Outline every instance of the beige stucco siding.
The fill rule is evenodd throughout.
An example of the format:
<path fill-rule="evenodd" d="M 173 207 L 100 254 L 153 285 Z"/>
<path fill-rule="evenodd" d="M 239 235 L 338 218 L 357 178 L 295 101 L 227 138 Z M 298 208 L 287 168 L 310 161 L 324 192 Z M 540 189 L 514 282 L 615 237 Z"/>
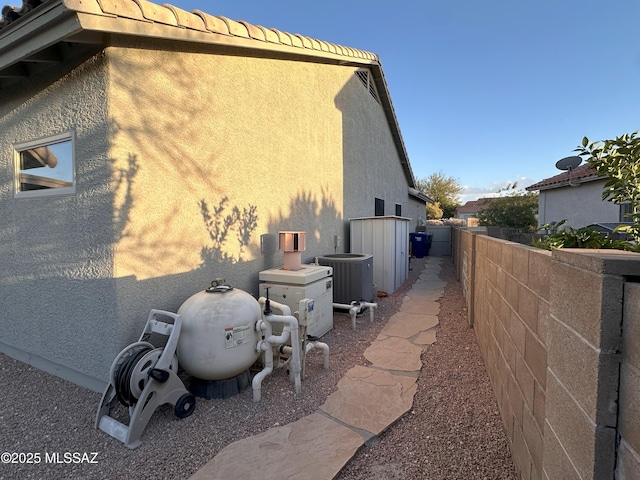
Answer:
<path fill-rule="evenodd" d="M 342 116 L 335 104 L 335 97 L 353 73 L 349 68 L 254 58 L 118 48 L 107 49 L 110 65 L 109 97 L 111 116 L 116 119 L 111 155 L 123 171 L 131 171 L 130 181 L 134 186 L 128 199 L 125 184 L 119 185 L 118 202 L 129 204 L 124 235 L 116 246 L 116 277 L 134 276 L 139 280 L 195 270 L 203 264 L 203 248 L 219 248 L 218 255 L 232 262 L 253 261 L 260 255 L 259 242 L 261 233 L 278 233 L 274 228 L 304 230 L 310 238 L 310 246 L 326 249 L 327 243 L 340 228 L 339 223 L 321 228 L 318 221 L 323 204 L 332 204 L 338 221 L 342 215 L 343 194 L 342 147 Z M 228 216 L 236 206 L 241 213 L 255 205 L 257 222 L 247 245 L 241 248 L 236 238 L 238 222 L 232 225 L 223 241 L 222 233 L 211 238 L 203 216 L 203 200 L 213 214 L 214 207 L 222 207 L 221 216 Z M 135 174 L 130 168 L 130 159 L 135 159 Z M 224 197 L 229 203 L 220 205 Z"/>
<path fill-rule="evenodd" d="M 303 263 L 323 254 L 348 251 L 348 218 L 374 215 L 374 197 L 385 199 L 385 214 L 395 214 L 395 203 L 402 205 L 404 216 L 413 217 L 419 203 L 409 198 L 407 180 L 384 112 L 355 75 L 356 67 L 173 49 L 171 45 L 143 41 L 110 47 L 78 66 L 70 64 L 4 92 L 0 105 L 0 198 L 3 208 L 0 290 L 0 351 L 98 391 L 104 387 L 112 361 L 122 348 L 138 339 L 151 308 L 175 312 L 189 296 L 207 287 L 213 279 L 222 277 L 234 286 L 258 296 L 258 272 L 282 265 L 283 255 L 277 249 L 277 233 L 285 229 L 308 232 Z M 75 194 L 15 199 L 13 144 L 71 130 L 75 131 L 76 190 Z"/>
<path fill-rule="evenodd" d="M 402 205 L 402 215 L 412 217 L 416 214 L 415 203 L 408 201 L 408 186 L 406 178 L 402 171 L 396 146 L 392 141 L 391 133 L 381 105 L 373 98 L 356 77 L 352 76 L 336 98 L 336 104 L 342 113 L 342 149 L 344 157 L 344 175 L 345 219 L 366 216 L 373 216 L 375 212 L 374 206 L 376 197 L 385 201 L 385 215 L 395 215 L 395 204 Z"/>
<path fill-rule="evenodd" d="M 66 65 L 46 77 L 40 77 L 3 91 L 0 103 L 0 201 L 2 205 L 2 220 L 0 256 L 0 351 L 50 371 L 60 374 L 78 383 L 94 387 L 98 386 L 97 377 L 105 377 L 105 358 L 114 357 L 119 347 L 113 334 L 115 303 L 112 275 L 113 256 L 112 199 L 109 184 L 111 165 L 107 154 L 108 124 L 104 57 L 97 56 L 75 69 Z M 71 131 L 75 130 L 76 178 L 76 194 L 21 198 L 14 198 L 14 144 Z"/>

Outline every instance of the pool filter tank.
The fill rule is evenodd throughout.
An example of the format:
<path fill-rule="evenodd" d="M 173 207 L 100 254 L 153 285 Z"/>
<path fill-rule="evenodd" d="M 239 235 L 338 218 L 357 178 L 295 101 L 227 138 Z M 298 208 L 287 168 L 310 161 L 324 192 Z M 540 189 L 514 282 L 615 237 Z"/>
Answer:
<path fill-rule="evenodd" d="M 192 393 L 205 398 L 223 398 L 237 393 L 250 385 L 249 369 L 257 360 L 260 354 L 255 348 L 260 337 L 254 326 L 261 317 L 261 308 L 257 300 L 247 292 L 223 284 L 223 280 L 212 281 L 212 286 L 188 298 L 177 311 L 183 320 L 181 335 L 178 342 L 177 355 L 179 364 L 192 378 L 190 389 Z"/>

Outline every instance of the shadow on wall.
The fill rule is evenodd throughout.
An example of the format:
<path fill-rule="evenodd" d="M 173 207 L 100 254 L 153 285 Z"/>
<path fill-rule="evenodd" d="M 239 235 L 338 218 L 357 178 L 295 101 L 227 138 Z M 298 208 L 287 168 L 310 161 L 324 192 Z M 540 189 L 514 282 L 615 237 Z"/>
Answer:
<path fill-rule="evenodd" d="M 119 119 L 86 116 L 86 110 L 69 101 L 60 114 L 77 127 L 77 169 L 78 187 L 76 195 L 47 197 L 46 202 L 29 199 L 14 200 L 7 214 L 6 230 L 0 231 L 0 265 L 9 266 L 0 280 L 3 329 L 0 340 L 12 347 L 95 378 L 105 378 L 116 352 L 138 337 L 151 308 L 176 311 L 188 297 L 204 288 L 216 277 L 223 277 L 241 289 L 257 294 L 259 271 L 281 265 L 283 256 L 276 251 L 261 251 L 260 234 L 276 235 L 281 230 L 307 231 L 307 249 L 303 257 L 306 263 L 319 254 L 334 253 L 333 238 L 343 227 L 342 217 L 326 188 L 318 194 L 296 185 L 283 189 L 281 205 L 254 205 L 223 191 L 214 174 L 230 168 L 222 162 L 238 137 L 219 135 L 224 141 L 206 152 L 197 147 L 206 144 L 208 131 L 228 128 L 208 121 L 219 113 L 211 102 L 190 102 L 191 109 L 181 108 L 184 95 L 198 96 L 202 87 L 192 83 L 192 77 L 184 76 L 180 62 L 170 62 L 158 69 L 153 55 L 133 55 L 113 58 L 111 107 Z M 55 86 L 64 98 L 75 99 L 79 83 L 103 96 L 107 86 L 98 83 L 106 54 L 99 55 L 76 70 L 71 80 Z M 198 219 L 198 207 L 209 242 L 204 246 L 199 239 L 188 244 L 180 234 L 185 207 Z M 171 94 L 161 96 L 164 111 L 149 115 L 149 105 L 157 104 L 159 85 L 172 85 Z M 37 102 L 22 111 L 25 119 L 42 116 L 42 105 Z M 265 233 L 258 230 L 259 219 L 268 217 Z M 180 192 L 194 192 L 187 206 Z M 146 71 L 154 75 L 135 74 L 140 81 L 131 83 L 132 73 Z M 162 184 L 162 179 L 178 179 L 173 185 Z M 161 259 L 169 266 L 162 270 L 159 266 Z M 189 231 L 201 232 L 198 224 Z M 147 222 L 136 222 L 136 214 Z"/>
<path fill-rule="evenodd" d="M 260 271 L 281 266 L 283 262 L 283 254 L 278 251 L 278 232 L 285 230 L 307 231 L 307 247 L 303 255 L 303 263 L 311 263 L 316 256 L 333 252 L 333 236 L 340 230 L 342 220 L 333 200 L 325 195 L 318 199 L 312 193 L 301 191 L 289 202 L 286 216 L 282 207 L 280 213 L 269 221 L 267 234 L 273 238 L 271 248 L 261 248 L 260 237 L 265 234 L 258 235 L 257 228 L 259 208 L 255 205 L 243 206 L 235 205 L 225 196 L 213 206 L 203 199 L 199 204 L 203 220 L 202 227 L 209 233 L 210 243 L 201 248 L 201 265 L 196 269 L 186 272 L 139 280 L 134 276 L 119 279 L 120 289 L 133 297 L 129 300 L 128 318 L 137 319 L 125 328 L 123 344 L 129 343 L 138 335 L 150 308 L 157 308 L 175 312 L 187 298 L 209 286 L 214 278 L 223 278 L 229 284 L 257 297 Z M 241 254 L 230 255 L 226 248 L 229 243 L 239 245 Z"/>
<path fill-rule="evenodd" d="M 230 207 L 229 212 L 225 214 L 229 201 L 225 195 L 212 210 L 204 199 L 199 204 L 205 227 L 211 240 L 211 246 L 202 246 L 201 255 L 203 266 L 224 262 L 236 263 L 243 260 L 243 250 L 251 247 L 251 237 L 258 225 L 257 206 L 251 205 L 240 210 L 238 206 Z M 238 254 L 236 258 L 224 248 L 225 244 L 231 241 L 232 233 L 235 233 L 235 238 L 239 247 Z"/>
<path fill-rule="evenodd" d="M 113 223 L 116 242 L 125 236 L 125 230 L 128 223 L 133 205 L 133 187 L 134 179 L 139 169 L 138 157 L 134 154 L 129 154 L 126 167 L 114 168 L 113 174 L 115 186 L 114 190 L 116 194 L 114 201 Z"/>
<path fill-rule="evenodd" d="M 316 256 L 329 254 L 337 251 L 334 245 L 334 235 L 342 235 L 343 221 L 341 213 L 337 209 L 335 201 L 327 194 L 327 190 L 323 187 L 322 195 L 319 200 L 310 192 L 300 191 L 290 202 L 287 216 L 282 215 L 282 208 L 278 217 L 270 219 L 267 232 L 276 234 L 280 231 L 306 231 L 306 250 L 302 254 L 303 263 L 312 263 Z"/>

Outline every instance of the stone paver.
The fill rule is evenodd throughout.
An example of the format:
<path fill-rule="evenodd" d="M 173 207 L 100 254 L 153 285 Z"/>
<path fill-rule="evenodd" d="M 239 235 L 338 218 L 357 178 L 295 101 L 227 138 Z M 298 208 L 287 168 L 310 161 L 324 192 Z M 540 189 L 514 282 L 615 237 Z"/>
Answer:
<path fill-rule="evenodd" d="M 417 388 L 417 379 L 422 367 L 421 352 L 436 341 L 440 305 L 437 301 L 444 292 L 445 283 L 439 277 L 441 258 L 428 257 L 422 272 L 403 300 L 400 310 L 390 318 L 374 342 L 365 350 L 364 355 L 373 367 L 359 365 L 350 369 L 338 383 L 337 390 L 328 397 L 318 412 L 294 422 L 230 444 L 192 476 L 191 480 L 217 479 L 284 478 L 302 478 L 310 480 L 333 479 L 366 441 L 380 434 L 411 409 Z"/>
<path fill-rule="evenodd" d="M 406 338 L 410 338 L 421 332 L 434 327 L 438 324 L 438 319 L 436 315 L 422 315 L 405 312 L 398 312 L 391 317 L 380 333 L 380 335 L 401 337 Z"/>
<path fill-rule="evenodd" d="M 365 358 L 371 362 L 373 366 L 388 370 L 399 371 L 416 372 L 420 370 L 422 366 L 421 355 L 423 348 L 410 342 L 407 338 L 380 336 L 364 351 Z"/>
<path fill-rule="evenodd" d="M 412 313 L 419 314 L 424 314 L 437 315 L 440 310 L 440 305 L 438 302 L 426 299 L 408 297 L 406 301 L 403 301 L 400 308 L 400 312 Z"/>
<path fill-rule="evenodd" d="M 364 443 L 364 439 L 356 432 L 320 414 L 313 414 L 287 425 L 273 428 L 261 434 L 249 437 L 229 445 L 190 478 L 194 480 L 263 478 L 267 479 L 288 478 L 296 478 L 314 480 L 324 480 L 334 478 L 348 461 Z M 311 443 L 314 448 L 308 448 Z"/>
<path fill-rule="evenodd" d="M 411 289 L 406 295 L 406 299 L 414 299 L 418 298 L 423 300 L 436 301 L 443 295 L 443 289 L 438 290 L 434 290 L 426 288 L 424 290 L 416 289 Z"/>
<path fill-rule="evenodd" d="M 421 333 L 421 334 L 412 341 L 416 344 L 427 346 L 435 343 L 436 339 L 436 329 L 434 328 Z"/>
<path fill-rule="evenodd" d="M 320 409 L 345 424 L 370 432 L 374 435 L 380 434 L 411 408 L 414 395 L 417 389 L 416 377 L 395 374 L 372 368 L 361 366 L 355 366 L 339 381 L 337 390 L 330 395 Z"/>

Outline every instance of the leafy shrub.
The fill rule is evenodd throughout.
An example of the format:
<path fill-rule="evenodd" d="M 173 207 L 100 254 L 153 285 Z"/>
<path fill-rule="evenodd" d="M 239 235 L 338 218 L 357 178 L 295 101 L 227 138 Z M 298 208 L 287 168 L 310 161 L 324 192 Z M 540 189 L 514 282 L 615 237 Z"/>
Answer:
<path fill-rule="evenodd" d="M 551 232 L 542 239 L 534 239 L 531 244 L 532 246 L 548 250 L 556 248 L 577 248 L 600 249 L 615 249 L 631 251 L 639 251 L 638 246 L 630 242 L 623 240 L 614 240 L 608 235 L 599 231 L 592 227 L 584 227 L 577 229 L 571 227 L 561 228 L 567 221 L 563 220 L 552 225 L 548 224 L 541 227 L 539 230 Z"/>

